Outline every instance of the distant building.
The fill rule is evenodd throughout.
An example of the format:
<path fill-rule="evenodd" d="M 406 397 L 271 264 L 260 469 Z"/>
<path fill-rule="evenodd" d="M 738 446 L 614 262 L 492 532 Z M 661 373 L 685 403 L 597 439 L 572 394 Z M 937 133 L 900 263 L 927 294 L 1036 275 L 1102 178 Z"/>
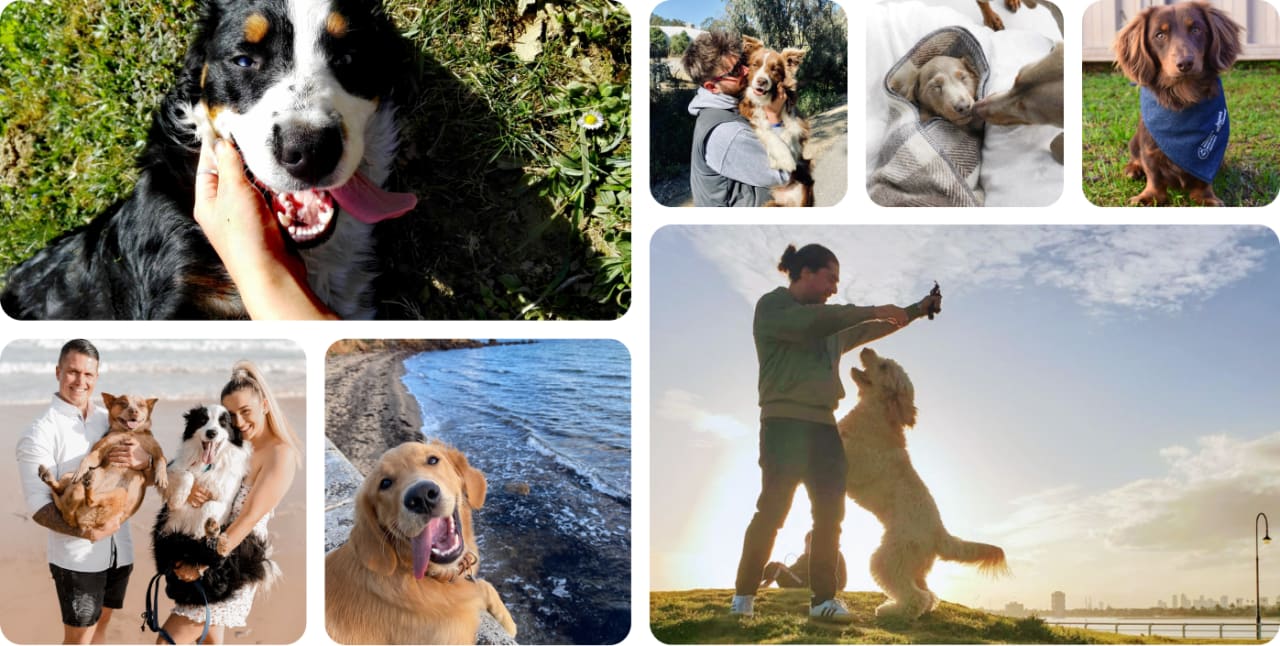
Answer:
<path fill-rule="evenodd" d="M 1015 618 L 1023 618 L 1027 616 L 1027 612 L 1023 604 L 1016 602 L 1008 602 L 1005 606 L 1003 615 Z"/>
<path fill-rule="evenodd" d="M 1051 594 L 1051 608 L 1052 616 L 1057 617 L 1066 617 L 1066 596 L 1064 592 L 1056 591 Z"/>
<path fill-rule="evenodd" d="M 1167 609 L 1168 605 L 1162 600 L 1158 600 L 1157 605 L 1158 608 L 1163 609 Z"/>
<path fill-rule="evenodd" d="M 1180 594 L 1180 603 L 1179 608 L 1188 609 L 1192 607 L 1190 600 L 1186 594 Z"/>
<path fill-rule="evenodd" d="M 1227 595 L 1222 595 L 1220 598 L 1220 606 L 1226 609 L 1229 605 L 1229 599 Z"/>
<path fill-rule="evenodd" d="M 1179 606 L 1178 602 L 1178 598 L 1176 594 L 1171 596 L 1170 608 L 1177 609 Z"/>

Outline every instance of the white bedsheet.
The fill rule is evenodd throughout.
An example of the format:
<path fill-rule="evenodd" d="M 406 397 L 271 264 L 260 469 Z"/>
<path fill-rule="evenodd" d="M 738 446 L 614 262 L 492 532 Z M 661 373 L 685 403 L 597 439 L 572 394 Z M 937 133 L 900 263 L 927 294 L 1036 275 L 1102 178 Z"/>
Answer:
<path fill-rule="evenodd" d="M 982 46 L 991 68 L 986 95 L 1009 89 L 1022 66 L 1044 57 L 1061 37 L 1051 14 L 1044 5 L 1033 10 L 1025 7 L 1012 16 L 1000 10 L 1006 29 L 995 33 L 982 24 L 981 16 L 974 0 L 905 0 L 868 6 L 867 23 L 866 131 L 867 179 L 874 170 L 875 157 L 887 129 L 887 97 L 883 89 L 884 77 L 890 67 L 924 36 L 943 26 L 961 26 L 968 30 Z M 1054 126 L 987 126 L 984 139 L 981 183 L 986 192 L 985 206 L 1042 206 L 1052 204 L 1060 195 L 1063 184 L 1063 166 L 1052 159 L 1047 146 L 1061 130 Z"/>

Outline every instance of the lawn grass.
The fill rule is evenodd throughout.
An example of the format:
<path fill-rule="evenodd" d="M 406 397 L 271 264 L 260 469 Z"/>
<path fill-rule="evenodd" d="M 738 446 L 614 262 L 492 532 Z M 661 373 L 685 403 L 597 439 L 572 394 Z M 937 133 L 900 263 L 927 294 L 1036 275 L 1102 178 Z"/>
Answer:
<path fill-rule="evenodd" d="M 920 643 L 935 644 L 998 643 L 1033 644 L 1123 644 L 1262 643 L 1249 640 L 1186 640 L 1157 636 L 1128 635 L 1053 626 L 1036 617 L 1018 619 L 994 615 L 955 604 L 944 602 L 933 612 L 915 621 L 895 621 L 876 618 L 873 610 L 886 599 L 881 592 L 841 592 L 839 597 L 856 617 L 850 626 L 835 626 L 808 621 L 809 590 L 765 589 L 757 593 L 754 616 L 746 618 L 728 616 L 727 609 L 732 590 L 701 590 L 651 593 L 651 629 L 658 640 L 671 644 L 701 643 L 894 644 Z"/>
<path fill-rule="evenodd" d="M 412 215 L 379 225 L 379 316 L 391 318 L 464 319 L 613 319 L 630 305 L 630 19 L 624 7 L 606 0 L 385 0 L 386 8 L 413 50 L 397 101 L 401 118 L 401 152 L 389 188 L 417 193 L 420 205 Z M 67 3 L 13 3 L 0 15 L 0 222 L 0 274 L 34 253 L 57 234 L 87 222 L 130 191 L 137 178 L 133 160 L 142 150 L 151 114 L 172 82 L 194 23 L 196 1 L 87 0 Z M 578 122 L 589 111 L 600 116 L 604 127 L 587 132 Z"/>
<path fill-rule="evenodd" d="M 1215 193 L 1229 206 L 1262 206 L 1272 203 L 1280 191 L 1280 112 L 1276 108 L 1276 88 L 1280 81 L 1280 61 L 1242 63 L 1222 77 L 1230 118 L 1230 141 L 1223 164 L 1214 182 Z M 1119 72 L 1086 70 L 1083 77 L 1082 126 L 1083 191 L 1088 200 L 1099 206 L 1128 206 L 1128 200 L 1142 191 L 1145 182 L 1130 179 L 1122 173 L 1129 158 L 1128 143 L 1135 131 L 1139 118 L 1138 90 Z M 1183 191 L 1170 190 L 1171 204 L 1178 206 L 1192 205 Z"/>

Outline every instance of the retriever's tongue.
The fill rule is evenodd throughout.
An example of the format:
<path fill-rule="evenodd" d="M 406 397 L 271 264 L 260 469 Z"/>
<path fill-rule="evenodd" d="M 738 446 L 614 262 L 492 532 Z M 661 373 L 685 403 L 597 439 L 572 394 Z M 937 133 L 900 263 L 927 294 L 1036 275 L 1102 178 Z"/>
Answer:
<path fill-rule="evenodd" d="M 387 219 L 398 217 L 413 209 L 417 202 L 416 196 L 409 193 L 399 193 L 386 191 L 377 186 L 361 173 L 357 172 L 344 186 L 329 191 L 343 209 L 358 220 L 371 224 Z"/>
<path fill-rule="evenodd" d="M 415 579 L 421 579 L 425 574 L 430 560 L 432 545 L 438 541 L 443 533 L 447 530 L 447 522 L 445 518 L 432 518 L 420 534 L 412 539 L 411 546 L 413 554 L 413 565 Z"/>

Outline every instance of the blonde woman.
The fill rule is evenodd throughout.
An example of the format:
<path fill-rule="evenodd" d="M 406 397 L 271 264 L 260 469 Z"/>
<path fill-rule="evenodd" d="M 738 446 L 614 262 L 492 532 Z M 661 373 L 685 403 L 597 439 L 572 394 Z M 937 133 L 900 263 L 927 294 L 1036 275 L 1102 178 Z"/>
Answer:
<path fill-rule="evenodd" d="M 296 471 L 302 462 L 301 442 L 289 426 L 265 381 L 251 362 L 241 361 L 234 365 L 231 379 L 222 390 L 221 403 L 230 413 L 234 422 L 253 449 L 249 470 L 233 504 L 233 520 L 219 538 L 217 551 L 225 556 L 252 533 L 266 539 L 267 523 L 292 483 Z M 210 627 L 205 643 L 222 643 L 225 628 L 245 627 L 258 584 L 249 584 L 236 591 L 230 598 L 209 605 Z M 176 643 L 194 643 L 204 630 L 205 606 L 178 604 L 162 626 Z M 201 574 L 194 565 L 182 565 L 174 568 L 178 577 L 185 581 L 195 581 Z M 187 501 L 197 508 L 209 500 L 209 491 L 196 486 Z M 165 643 L 162 637 L 156 643 Z"/>

